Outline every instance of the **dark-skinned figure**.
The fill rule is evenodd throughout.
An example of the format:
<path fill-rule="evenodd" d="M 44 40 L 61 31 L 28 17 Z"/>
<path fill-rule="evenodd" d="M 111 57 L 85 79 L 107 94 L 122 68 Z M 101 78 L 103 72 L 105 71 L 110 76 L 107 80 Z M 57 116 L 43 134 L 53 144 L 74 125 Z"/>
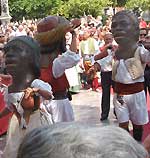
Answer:
<path fill-rule="evenodd" d="M 129 119 L 133 126 L 133 136 L 137 141 L 141 142 L 142 138 L 143 130 L 143 125 L 149 122 L 145 96 L 144 87 L 144 71 L 146 63 L 150 61 L 150 52 L 143 47 L 138 45 L 139 35 L 139 23 L 137 18 L 131 11 L 125 10 L 119 12 L 115 14 L 112 20 L 111 31 L 117 44 L 118 44 L 118 48 L 115 53 L 115 60 L 113 65 L 112 78 L 115 83 L 113 103 L 115 108 L 115 110 L 120 127 L 124 128 L 125 130 L 129 131 Z"/>
<path fill-rule="evenodd" d="M 16 158 L 18 147 L 23 138 L 27 133 L 35 128 L 45 125 L 42 121 L 41 116 L 41 103 L 45 100 L 50 100 L 52 97 L 51 86 L 47 83 L 39 79 L 40 73 L 40 49 L 39 45 L 35 40 L 30 37 L 26 36 L 19 36 L 9 41 L 4 47 L 5 59 L 6 69 L 8 74 L 12 76 L 12 84 L 8 86 L 8 92 L 5 97 L 6 105 L 5 109 L 0 113 L 0 118 L 3 117 L 11 112 L 13 113 L 12 117 L 10 121 L 7 137 L 7 141 L 4 152 L 4 158 L 12 157 Z"/>

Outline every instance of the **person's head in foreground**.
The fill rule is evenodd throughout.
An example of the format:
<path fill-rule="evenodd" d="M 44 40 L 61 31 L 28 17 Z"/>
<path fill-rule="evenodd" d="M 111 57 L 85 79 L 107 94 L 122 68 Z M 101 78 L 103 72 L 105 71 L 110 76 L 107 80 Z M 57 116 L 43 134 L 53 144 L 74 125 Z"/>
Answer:
<path fill-rule="evenodd" d="M 102 127 L 94 126 L 86 126 L 82 124 L 71 123 L 63 123 L 59 124 L 56 124 L 50 127 L 40 128 L 35 129 L 25 136 L 19 148 L 18 153 L 18 158 L 147 158 L 147 153 L 143 146 L 139 144 L 124 130 L 118 127 L 112 126 L 106 126 Z"/>

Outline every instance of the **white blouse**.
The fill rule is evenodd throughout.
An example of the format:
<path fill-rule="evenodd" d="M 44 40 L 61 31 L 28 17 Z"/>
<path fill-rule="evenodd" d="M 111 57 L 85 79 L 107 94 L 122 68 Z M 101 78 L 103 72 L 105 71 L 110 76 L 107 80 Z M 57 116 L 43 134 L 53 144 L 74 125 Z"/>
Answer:
<path fill-rule="evenodd" d="M 65 69 L 71 68 L 72 67 L 76 65 L 78 65 L 76 64 L 80 61 L 80 57 L 78 53 L 77 55 L 76 53 L 69 50 L 67 50 L 67 51 L 54 60 L 53 63 L 52 71 L 55 78 L 57 78 L 61 76 L 65 71 Z"/>

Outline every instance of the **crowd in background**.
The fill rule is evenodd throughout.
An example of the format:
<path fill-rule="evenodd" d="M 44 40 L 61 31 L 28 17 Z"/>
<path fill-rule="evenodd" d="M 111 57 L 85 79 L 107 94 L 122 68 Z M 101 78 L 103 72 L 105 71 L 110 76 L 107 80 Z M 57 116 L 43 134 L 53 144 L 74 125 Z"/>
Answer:
<path fill-rule="evenodd" d="M 81 88 L 90 89 L 97 91 L 99 91 L 99 86 L 101 86 L 101 78 L 97 68 L 94 68 L 95 63 L 94 56 L 95 55 L 99 53 L 100 49 L 104 44 L 105 43 L 104 38 L 104 37 L 107 33 L 111 33 L 111 24 L 112 16 L 108 16 L 106 20 L 104 21 L 100 15 L 96 18 L 92 17 L 92 15 L 86 15 L 88 16 L 81 17 L 81 25 L 75 30 L 77 35 L 78 43 L 78 51 L 81 57 L 81 62 L 76 66 L 76 70 L 79 78 L 75 86 L 78 85 L 78 90 L 71 90 L 74 92 L 79 92 L 80 87 Z M 38 21 L 37 19 L 33 20 L 27 20 L 23 18 L 23 20 L 18 22 L 11 22 L 4 26 L 2 24 L 0 27 L 0 49 L 3 48 L 3 44 L 8 43 L 6 42 L 13 38 L 17 36 L 26 35 L 34 38 L 34 36 L 37 31 L 37 25 Z M 150 23 L 146 23 L 142 17 L 139 17 L 139 25 L 141 30 L 145 30 L 143 29 L 149 30 L 150 28 Z M 66 47 L 69 48 L 71 43 L 72 37 L 69 31 L 66 35 Z M 1 51 L 0 58 L 0 64 L 1 74 L 4 68 L 4 64 L 2 56 L 2 52 Z M 69 73 L 72 71 L 68 71 L 68 78 L 71 82 L 71 79 L 69 79 Z M 116 44 L 114 40 L 112 44 Z"/>
<path fill-rule="evenodd" d="M 101 117 L 101 121 L 105 120 L 108 118 L 110 107 L 110 87 L 113 87 L 112 78 L 112 64 L 114 56 L 115 49 L 117 48 L 117 44 L 114 40 L 111 31 L 111 23 L 112 18 L 110 15 L 103 24 L 101 15 L 95 18 L 89 15 L 81 18 L 81 24 L 75 31 L 77 35 L 78 45 L 77 49 L 81 59 L 77 66 L 75 66 L 76 72 L 79 78 L 79 82 L 75 84 L 69 82 L 71 87 L 79 85 L 79 89 L 82 88 L 91 89 L 99 92 L 99 86 L 102 86 L 102 103 L 101 107 L 102 111 Z M 1 25 L 0 42 L 0 49 L 3 49 L 4 45 L 10 40 L 17 36 L 26 35 L 34 38 L 37 31 L 37 26 L 38 20 L 25 20 L 25 19 L 21 22 L 14 22 L 10 23 L 6 26 Z M 145 22 L 142 18 L 139 18 L 140 30 L 139 44 L 142 48 L 144 46 L 150 51 L 150 25 Z M 150 84 L 149 80 L 150 67 L 148 63 L 145 70 L 145 91 L 147 95 L 147 88 L 150 94 Z M 0 51 L 0 65 L 1 63 L 0 72 L 6 74 L 5 69 L 5 62 L 3 57 L 3 53 L 4 52 Z M 66 35 L 66 46 L 68 50 L 71 44 L 72 38 L 72 34 L 68 32 Z M 67 73 L 71 73 L 74 71 L 70 70 L 72 71 Z M 105 54 L 107 49 L 107 55 Z M 107 84 L 106 81 L 110 81 Z M 101 76 L 98 74 L 101 73 Z M 144 152 L 144 156 L 146 155 Z"/>
<path fill-rule="evenodd" d="M 104 23 L 104 21 L 100 15 L 96 18 L 92 17 L 92 15 L 88 15 L 81 18 L 81 25 L 75 29 L 77 36 L 77 50 L 80 55 L 81 59 L 77 66 L 76 66 L 65 71 L 70 85 L 70 91 L 74 93 L 79 93 L 81 88 L 88 89 L 100 92 L 100 87 L 102 87 L 102 100 L 104 103 L 102 103 L 102 108 L 103 110 L 103 104 L 105 108 L 107 103 L 108 107 L 106 111 L 106 116 L 101 118 L 104 119 L 108 117 L 110 102 L 110 89 L 113 84 L 111 78 L 112 65 L 114 50 L 117 45 L 113 38 L 111 34 L 111 24 L 112 16 L 108 16 Z M 0 32 L 0 48 L 3 48 L 3 44 L 7 43 L 11 39 L 17 36 L 26 35 L 34 38 L 37 31 L 37 26 L 38 20 L 28 20 L 24 19 L 19 22 L 11 22 L 6 26 L 1 25 Z M 140 35 L 139 40 L 139 44 L 144 45 L 148 50 L 150 45 L 149 40 L 150 35 L 150 23 L 146 23 L 142 17 L 139 17 Z M 148 63 L 145 70 L 145 91 L 147 96 L 147 88 L 150 94 L 150 81 L 149 77 L 150 69 Z M 101 60 L 94 60 L 94 57 L 101 52 L 103 52 L 104 47 L 110 44 L 110 54 L 107 58 L 101 59 L 103 56 L 97 58 Z M 72 40 L 72 36 L 69 31 L 66 35 L 66 46 L 68 50 Z M 0 57 L 1 65 L 0 67 L 1 73 L 5 73 L 3 54 L 1 51 Z M 147 31 L 144 34 L 143 31 Z M 106 72 L 110 72 L 107 75 Z M 103 98 L 104 95 L 107 98 Z M 107 64 L 110 63 L 110 65 Z"/>

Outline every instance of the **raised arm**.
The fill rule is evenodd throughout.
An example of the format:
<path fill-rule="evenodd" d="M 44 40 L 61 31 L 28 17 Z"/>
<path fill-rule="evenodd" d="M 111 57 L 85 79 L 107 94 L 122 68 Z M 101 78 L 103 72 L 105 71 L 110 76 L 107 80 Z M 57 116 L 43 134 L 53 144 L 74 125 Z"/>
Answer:
<path fill-rule="evenodd" d="M 75 31 L 73 31 L 71 32 L 72 36 L 72 41 L 70 46 L 70 50 L 77 53 L 77 36 Z"/>

